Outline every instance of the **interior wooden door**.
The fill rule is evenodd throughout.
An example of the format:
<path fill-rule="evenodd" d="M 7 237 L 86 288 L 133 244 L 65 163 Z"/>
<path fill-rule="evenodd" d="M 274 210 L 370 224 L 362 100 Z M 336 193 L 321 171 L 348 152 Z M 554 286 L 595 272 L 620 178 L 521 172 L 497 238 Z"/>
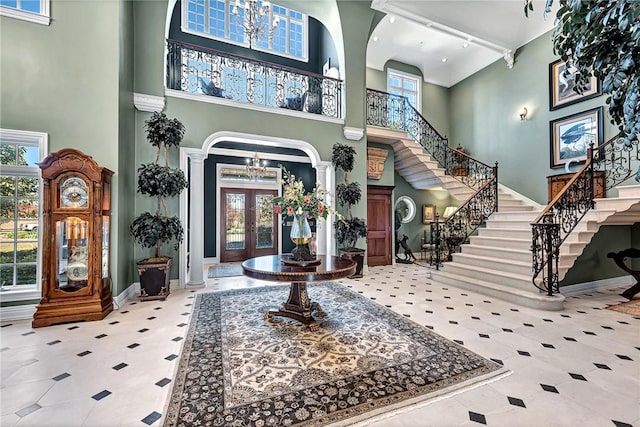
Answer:
<path fill-rule="evenodd" d="M 221 188 L 221 215 L 220 262 L 228 262 L 243 261 L 247 259 L 261 256 L 277 254 L 278 231 L 277 226 L 277 217 L 271 213 L 267 215 L 261 215 L 261 206 L 264 201 L 277 195 L 277 190 L 247 189 Z"/>
<path fill-rule="evenodd" d="M 391 230 L 391 198 L 393 187 L 368 186 L 367 193 L 367 225 L 368 229 L 367 244 L 367 262 L 368 266 L 389 265 L 392 263 Z"/>

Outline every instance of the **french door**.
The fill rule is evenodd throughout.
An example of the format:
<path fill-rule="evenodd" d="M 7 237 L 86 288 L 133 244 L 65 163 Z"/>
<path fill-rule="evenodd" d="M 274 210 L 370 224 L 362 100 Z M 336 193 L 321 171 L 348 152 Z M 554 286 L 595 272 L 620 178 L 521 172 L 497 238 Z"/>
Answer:
<path fill-rule="evenodd" d="M 220 262 L 227 262 L 242 261 L 254 257 L 277 254 L 278 231 L 277 226 L 277 217 L 272 212 L 260 213 L 263 202 L 278 195 L 276 190 L 225 188 L 221 188 L 220 223 L 221 227 L 220 246 Z"/>

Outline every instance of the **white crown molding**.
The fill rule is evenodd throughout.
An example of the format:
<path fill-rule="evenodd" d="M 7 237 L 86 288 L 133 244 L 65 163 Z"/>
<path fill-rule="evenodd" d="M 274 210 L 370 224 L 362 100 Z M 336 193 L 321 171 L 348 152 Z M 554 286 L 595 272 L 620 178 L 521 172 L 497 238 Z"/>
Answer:
<path fill-rule="evenodd" d="M 138 93 L 134 93 L 134 104 L 136 108 L 140 111 L 151 112 L 160 112 L 164 109 L 165 103 L 165 97 Z"/>
<path fill-rule="evenodd" d="M 345 138 L 351 140 L 357 141 L 361 139 L 364 135 L 364 129 L 362 128 L 358 128 L 345 126 L 343 132 Z"/>

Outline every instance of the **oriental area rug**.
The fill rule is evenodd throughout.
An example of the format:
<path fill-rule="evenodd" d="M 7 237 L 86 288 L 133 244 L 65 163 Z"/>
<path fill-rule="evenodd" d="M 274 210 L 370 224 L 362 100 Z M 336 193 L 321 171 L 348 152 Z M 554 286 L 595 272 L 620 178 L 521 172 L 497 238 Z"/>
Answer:
<path fill-rule="evenodd" d="M 635 316 L 640 316 L 640 299 L 637 299 L 629 301 L 620 304 L 609 306 L 606 308 L 616 311 L 621 312 Z"/>
<path fill-rule="evenodd" d="M 297 321 L 280 317 L 265 321 L 262 316 L 271 308 L 278 308 L 288 296 L 289 286 L 282 285 L 198 294 L 166 414 L 165 426 L 320 426 L 331 424 L 346 425 L 420 402 L 488 379 L 504 372 L 500 366 L 337 283 L 328 282 L 309 285 L 309 296 L 322 306 L 315 316 L 320 328 L 313 332 Z"/>

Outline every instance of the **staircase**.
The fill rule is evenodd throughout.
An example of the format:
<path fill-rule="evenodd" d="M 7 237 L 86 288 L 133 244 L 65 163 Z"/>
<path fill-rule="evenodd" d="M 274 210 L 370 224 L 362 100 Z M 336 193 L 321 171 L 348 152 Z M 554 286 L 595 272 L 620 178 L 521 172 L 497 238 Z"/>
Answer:
<path fill-rule="evenodd" d="M 541 212 L 542 207 L 503 186 L 499 186 L 498 199 L 498 211 L 491 216 L 484 227 L 479 229 L 476 235 L 471 236 L 468 243 L 462 245 L 461 252 L 453 254 L 453 261 L 445 263 L 442 269 L 432 271 L 432 279 L 440 283 L 474 291 L 529 307 L 544 310 L 563 310 L 564 296 L 556 294 L 550 297 L 538 290 L 532 283 L 531 224 Z M 405 132 L 371 126 L 367 128 L 368 141 L 392 145 L 395 155 L 395 170 L 416 189 L 444 188 L 462 202 L 475 192 L 455 178 L 445 174 L 445 170 L 438 166 L 416 141 L 407 136 Z M 617 187 L 619 197 L 602 199 L 596 199 L 595 208 L 590 210 L 565 241 L 560 250 L 559 271 L 561 281 L 602 225 L 627 225 L 640 221 L 640 186 Z"/>

